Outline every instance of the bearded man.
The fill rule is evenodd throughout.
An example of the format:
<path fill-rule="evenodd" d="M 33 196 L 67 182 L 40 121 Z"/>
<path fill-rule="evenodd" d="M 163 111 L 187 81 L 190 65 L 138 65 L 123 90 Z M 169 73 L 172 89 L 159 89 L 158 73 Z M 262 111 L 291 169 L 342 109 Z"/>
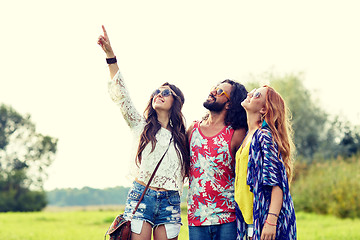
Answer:
<path fill-rule="evenodd" d="M 240 103 L 247 97 L 247 91 L 243 85 L 234 81 L 227 79 L 211 89 L 207 99 L 202 105 L 209 111 L 201 121 L 194 121 L 187 131 L 187 135 L 190 143 L 190 154 L 191 158 L 189 179 L 188 204 L 188 214 L 189 236 L 189 240 L 200 240 L 207 239 L 211 240 L 224 239 L 229 240 L 236 239 L 236 224 L 234 191 L 235 169 L 235 154 L 246 134 L 247 130 L 247 121 L 245 111 Z"/>

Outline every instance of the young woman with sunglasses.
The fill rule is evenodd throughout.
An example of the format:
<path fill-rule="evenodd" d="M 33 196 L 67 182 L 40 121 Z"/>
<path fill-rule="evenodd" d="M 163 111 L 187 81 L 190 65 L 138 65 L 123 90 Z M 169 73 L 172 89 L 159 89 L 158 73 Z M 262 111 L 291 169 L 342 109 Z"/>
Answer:
<path fill-rule="evenodd" d="M 98 38 L 98 43 L 106 54 L 111 77 L 108 85 L 111 98 L 119 107 L 126 121 L 139 141 L 136 154 L 135 169 L 132 174 L 135 179 L 133 185 L 128 194 L 125 210 L 125 218 L 130 219 L 134 208 L 138 201 L 155 167 L 164 153 L 168 150 L 151 184 L 131 222 L 132 240 L 143 239 L 151 239 L 151 233 L 155 240 L 172 239 L 177 239 L 180 231 L 181 221 L 180 198 L 182 191 L 184 178 L 188 176 L 189 166 L 189 149 L 185 132 L 184 118 L 181 111 L 184 101 L 183 93 L 174 85 L 165 83 L 152 93 L 143 116 L 138 113 L 132 103 L 120 72 L 105 28 L 102 26 L 104 34 Z"/>
<path fill-rule="evenodd" d="M 236 167 L 235 190 L 236 212 L 238 231 L 238 239 L 242 239 L 246 236 L 253 240 L 296 239 L 296 226 L 295 213 L 293 204 L 289 189 L 289 185 L 292 175 L 292 154 L 294 150 L 294 145 L 291 138 L 292 132 L 285 103 L 281 96 L 272 88 L 268 86 L 265 86 L 250 92 L 242 104 L 246 112 L 249 129 L 243 142 L 236 154 Z"/>

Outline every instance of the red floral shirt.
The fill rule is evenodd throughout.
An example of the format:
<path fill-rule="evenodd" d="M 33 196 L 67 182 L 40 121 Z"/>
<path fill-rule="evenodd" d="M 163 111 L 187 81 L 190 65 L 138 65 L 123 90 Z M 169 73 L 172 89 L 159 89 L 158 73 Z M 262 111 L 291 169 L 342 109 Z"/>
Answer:
<path fill-rule="evenodd" d="M 234 158 L 231 153 L 231 141 L 234 131 L 230 126 L 225 126 L 217 135 L 210 137 L 204 136 L 199 127 L 201 122 L 196 122 L 192 131 L 190 138 L 191 161 L 190 166 L 189 188 L 188 195 L 188 222 L 189 226 L 200 226 L 221 224 L 235 221 L 234 181 L 235 177 L 234 169 L 235 163 Z"/>

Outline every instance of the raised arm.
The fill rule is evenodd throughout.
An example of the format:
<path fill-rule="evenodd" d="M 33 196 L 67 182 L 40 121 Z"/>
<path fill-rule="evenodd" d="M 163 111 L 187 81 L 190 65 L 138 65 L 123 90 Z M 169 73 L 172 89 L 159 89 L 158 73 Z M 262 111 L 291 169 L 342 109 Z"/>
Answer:
<path fill-rule="evenodd" d="M 130 127 L 133 128 L 139 125 L 143 120 L 141 116 L 137 111 L 132 102 L 119 69 L 117 62 L 113 60 L 113 63 L 108 64 L 110 73 L 110 80 L 108 83 L 108 88 L 111 99 L 118 105 L 122 113 L 125 120 Z M 98 38 L 98 43 L 102 48 L 106 54 L 106 58 L 109 59 L 115 58 L 115 55 L 112 49 L 109 39 L 108 35 L 104 26 L 102 26 L 103 31 L 103 35 Z"/>
<path fill-rule="evenodd" d="M 98 43 L 102 48 L 106 54 L 106 58 L 115 58 L 115 55 L 112 49 L 108 35 L 104 26 L 102 24 L 103 34 L 104 35 L 100 35 L 98 39 Z M 108 64 L 110 72 L 110 76 L 112 80 L 113 79 L 119 69 L 117 62 L 116 62 L 112 64 Z"/>

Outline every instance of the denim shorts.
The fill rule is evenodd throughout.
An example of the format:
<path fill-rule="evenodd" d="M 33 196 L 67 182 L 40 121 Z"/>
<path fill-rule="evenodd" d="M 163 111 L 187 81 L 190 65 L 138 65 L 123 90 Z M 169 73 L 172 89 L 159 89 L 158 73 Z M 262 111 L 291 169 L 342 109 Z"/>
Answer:
<path fill-rule="evenodd" d="M 177 236 L 180 230 L 181 222 L 180 196 L 178 191 L 157 191 L 150 189 L 148 189 L 135 214 L 132 220 L 132 231 L 136 233 L 140 234 L 143 221 L 150 223 L 153 228 L 158 226 L 164 224 L 168 234 L 170 231 Z M 124 215 L 125 219 L 131 219 L 132 213 L 145 188 L 146 187 L 134 181 L 133 185 L 128 194 L 127 199 Z M 177 234 L 173 233 L 177 231 L 178 230 Z M 137 225 L 142 224 L 139 226 Z"/>

